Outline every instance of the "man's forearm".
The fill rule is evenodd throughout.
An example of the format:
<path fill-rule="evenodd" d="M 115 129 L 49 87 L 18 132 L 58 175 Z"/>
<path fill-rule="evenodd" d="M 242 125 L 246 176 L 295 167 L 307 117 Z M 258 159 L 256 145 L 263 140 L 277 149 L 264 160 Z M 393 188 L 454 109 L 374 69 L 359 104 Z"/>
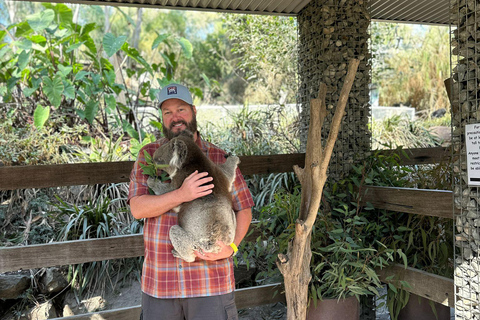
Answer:
<path fill-rule="evenodd" d="M 172 209 L 182 204 L 181 198 L 177 194 L 178 190 L 174 190 L 174 191 L 166 193 L 162 195 L 143 195 L 134 197 L 130 199 L 130 206 L 132 215 L 137 219 L 146 218 L 150 218 L 159 216 Z"/>
<path fill-rule="evenodd" d="M 241 242 L 247 233 L 249 229 L 252 218 L 252 213 L 251 208 L 247 208 L 236 213 L 236 231 L 234 241 L 234 243 L 238 246 Z"/>
<path fill-rule="evenodd" d="M 209 177 L 207 172 L 200 172 L 196 171 L 185 179 L 180 188 L 161 195 L 143 195 L 130 198 L 130 206 L 132 214 L 136 219 L 156 217 L 182 204 L 207 195 L 211 193 L 214 185 L 210 183 L 214 178 Z"/>

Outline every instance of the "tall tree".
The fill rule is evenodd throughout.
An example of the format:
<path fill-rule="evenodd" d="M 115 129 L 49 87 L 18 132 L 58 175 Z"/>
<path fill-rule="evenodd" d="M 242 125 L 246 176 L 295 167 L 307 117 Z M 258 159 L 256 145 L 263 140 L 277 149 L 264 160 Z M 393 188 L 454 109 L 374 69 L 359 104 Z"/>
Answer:
<path fill-rule="evenodd" d="M 141 31 L 142 19 L 143 12 L 143 8 L 138 8 L 137 11 L 137 17 L 134 32 L 132 38 L 132 43 L 134 47 L 138 49 L 139 47 L 140 35 Z"/>
<path fill-rule="evenodd" d="M 246 95 L 249 102 L 276 103 L 294 102 L 297 89 L 297 22 L 295 18 L 291 17 L 224 14 L 224 21 L 228 36 L 233 45 L 233 51 L 237 56 L 236 67 L 250 84 L 246 91 Z"/>
<path fill-rule="evenodd" d="M 399 103 L 411 104 L 417 111 L 424 110 L 432 111 L 441 108 L 449 109 L 449 103 L 444 84 L 444 80 L 449 77 L 450 72 L 449 31 L 448 27 L 430 26 L 417 26 L 401 24 L 380 23 L 372 23 L 372 50 L 374 54 L 373 65 L 373 82 L 379 86 L 380 100 L 380 105 L 390 106 Z"/>

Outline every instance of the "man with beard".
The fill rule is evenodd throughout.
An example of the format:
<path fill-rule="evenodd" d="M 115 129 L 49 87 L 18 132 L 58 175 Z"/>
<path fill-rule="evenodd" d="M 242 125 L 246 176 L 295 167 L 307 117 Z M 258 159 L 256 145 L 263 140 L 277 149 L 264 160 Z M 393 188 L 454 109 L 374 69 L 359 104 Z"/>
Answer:
<path fill-rule="evenodd" d="M 237 247 L 247 233 L 252 216 L 251 209 L 254 202 L 238 167 L 232 193 L 233 209 L 236 213 L 236 235 L 232 244 L 217 243 L 223 248 L 217 253 L 204 253 L 196 252 L 197 259 L 191 263 L 175 258 L 171 252 L 173 248 L 168 236 L 170 227 L 177 224 L 177 215 L 172 209 L 183 203 L 202 197 L 211 193 L 214 186 L 211 179 L 206 172 L 195 172 L 187 178 L 179 189 L 160 195 L 150 194 L 147 184 L 148 176 L 143 174 L 140 164 L 146 164 L 144 151 L 152 155 L 158 147 L 166 143 L 181 132 L 187 129 L 193 133 L 195 142 L 215 164 L 226 162 L 225 152 L 214 145 L 202 139 L 197 129 L 196 110 L 189 89 L 179 84 L 171 84 L 164 87 L 158 95 L 159 104 L 162 114 L 164 138 L 147 145 L 141 149 L 130 176 L 130 183 L 128 200 L 132 214 L 137 219 L 145 219 L 144 230 L 145 258 L 142 273 L 142 312 L 144 320 L 179 320 L 188 319 L 222 320 L 238 318 L 233 293 L 235 285 L 232 256 L 238 251 Z"/>

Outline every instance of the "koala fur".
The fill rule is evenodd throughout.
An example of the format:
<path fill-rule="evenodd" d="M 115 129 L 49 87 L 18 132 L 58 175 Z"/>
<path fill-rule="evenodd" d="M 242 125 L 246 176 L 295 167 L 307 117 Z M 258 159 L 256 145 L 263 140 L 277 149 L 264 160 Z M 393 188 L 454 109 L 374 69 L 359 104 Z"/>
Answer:
<path fill-rule="evenodd" d="M 194 141 L 191 133 L 186 131 L 171 140 L 157 149 L 153 156 L 153 161 L 157 164 L 170 165 L 164 169 L 169 175 L 172 183 L 164 183 L 154 178 L 150 177 L 147 182 L 150 188 L 157 194 L 163 194 L 179 188 L 187 177 L 195 171 L 208 173 L 213 179 L 214 188 L 211 194 L 182 204 L 174 209 L 178 214 L 178 224 L 170 228 L 169 236 L 174 248 L 172 252 L 175 257 L 181 258 L 188 262 L 193 262 L 196 257 L 193 251 L 218 253 L 220 249 L 216 242 L 221 241 L 227 245 L 233 242 L 235 234 L 236 222 L 235 214 L 232 208 L 232 201 L 231 192 L 237 166 L 239 162 L 239 158 L 235 156 L 229 156 L 224 164 L 216 165 L 204 154 Z"/>

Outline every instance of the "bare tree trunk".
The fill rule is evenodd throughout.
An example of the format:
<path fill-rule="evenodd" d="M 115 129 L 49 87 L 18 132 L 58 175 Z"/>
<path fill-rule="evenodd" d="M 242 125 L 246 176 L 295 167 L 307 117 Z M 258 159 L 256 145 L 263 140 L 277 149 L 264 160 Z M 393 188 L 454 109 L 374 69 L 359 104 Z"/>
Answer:
<path fill-rule="evenodd" d="M 277 265 L 284 277 L 287 305 L 287 320 L 294 320 L 306 319 L 308 299 L 308 285 L 311 279 L 310 264 L 312 254 L 310 246 L 311 233 L 318 211 L 323 190 L 327 177 L 327 170 L 335 142 L 337 138 L 347 101 L 360 61 L 352 58 L 332 121 L 328 138 L 324 148 L 322 150 L 321 137 L 322 126 L 326 116 L 325 96 L 327 92 L 326 85 L 322 83 L 319 90 L 319 98 L 311 100 L 310 109 L 310 121 L 306 153 L 305 168 L 294 167 L 294 171 L 298 177 L 302 187 L 302 192 L 300 213 L 295 228 L 295 236 L 288 246 L 287 254 L 278 254 Z"/>
<path fill-rule="evenodd" d="M 138 49 L 139 41 L 140 37 L 142 20 L 143 12 L 143 8 L 138 8 L 137 11 L 137 18 L 134 32 L 132 41 L 135 48 Z"/>
<path fill-rule="evenodd" d="M 79 15 L 80 4 L 76 4 L 75 6 L 75 10 L 73 16 L 73 20 L 72 18 L 73 23 L 77 24 L 78 23 L 78 19 Z"/>
<path fill-rule="evenodd" d="M 104 33 L 108 33 L 110 30 L 110 20 L 109 22 L 111 7 L 109 6 L 105 6 L 104 13 L 105 17 L 104 32 Z"/>
<path fill-rule="evenodd" d="M 4 4 L 7 8 L 9 16 L 10 23 L 8 24 L 12 24 L 15 23 L 16 14 L 17 10 L 17 1 L 5 1 Z"/>

